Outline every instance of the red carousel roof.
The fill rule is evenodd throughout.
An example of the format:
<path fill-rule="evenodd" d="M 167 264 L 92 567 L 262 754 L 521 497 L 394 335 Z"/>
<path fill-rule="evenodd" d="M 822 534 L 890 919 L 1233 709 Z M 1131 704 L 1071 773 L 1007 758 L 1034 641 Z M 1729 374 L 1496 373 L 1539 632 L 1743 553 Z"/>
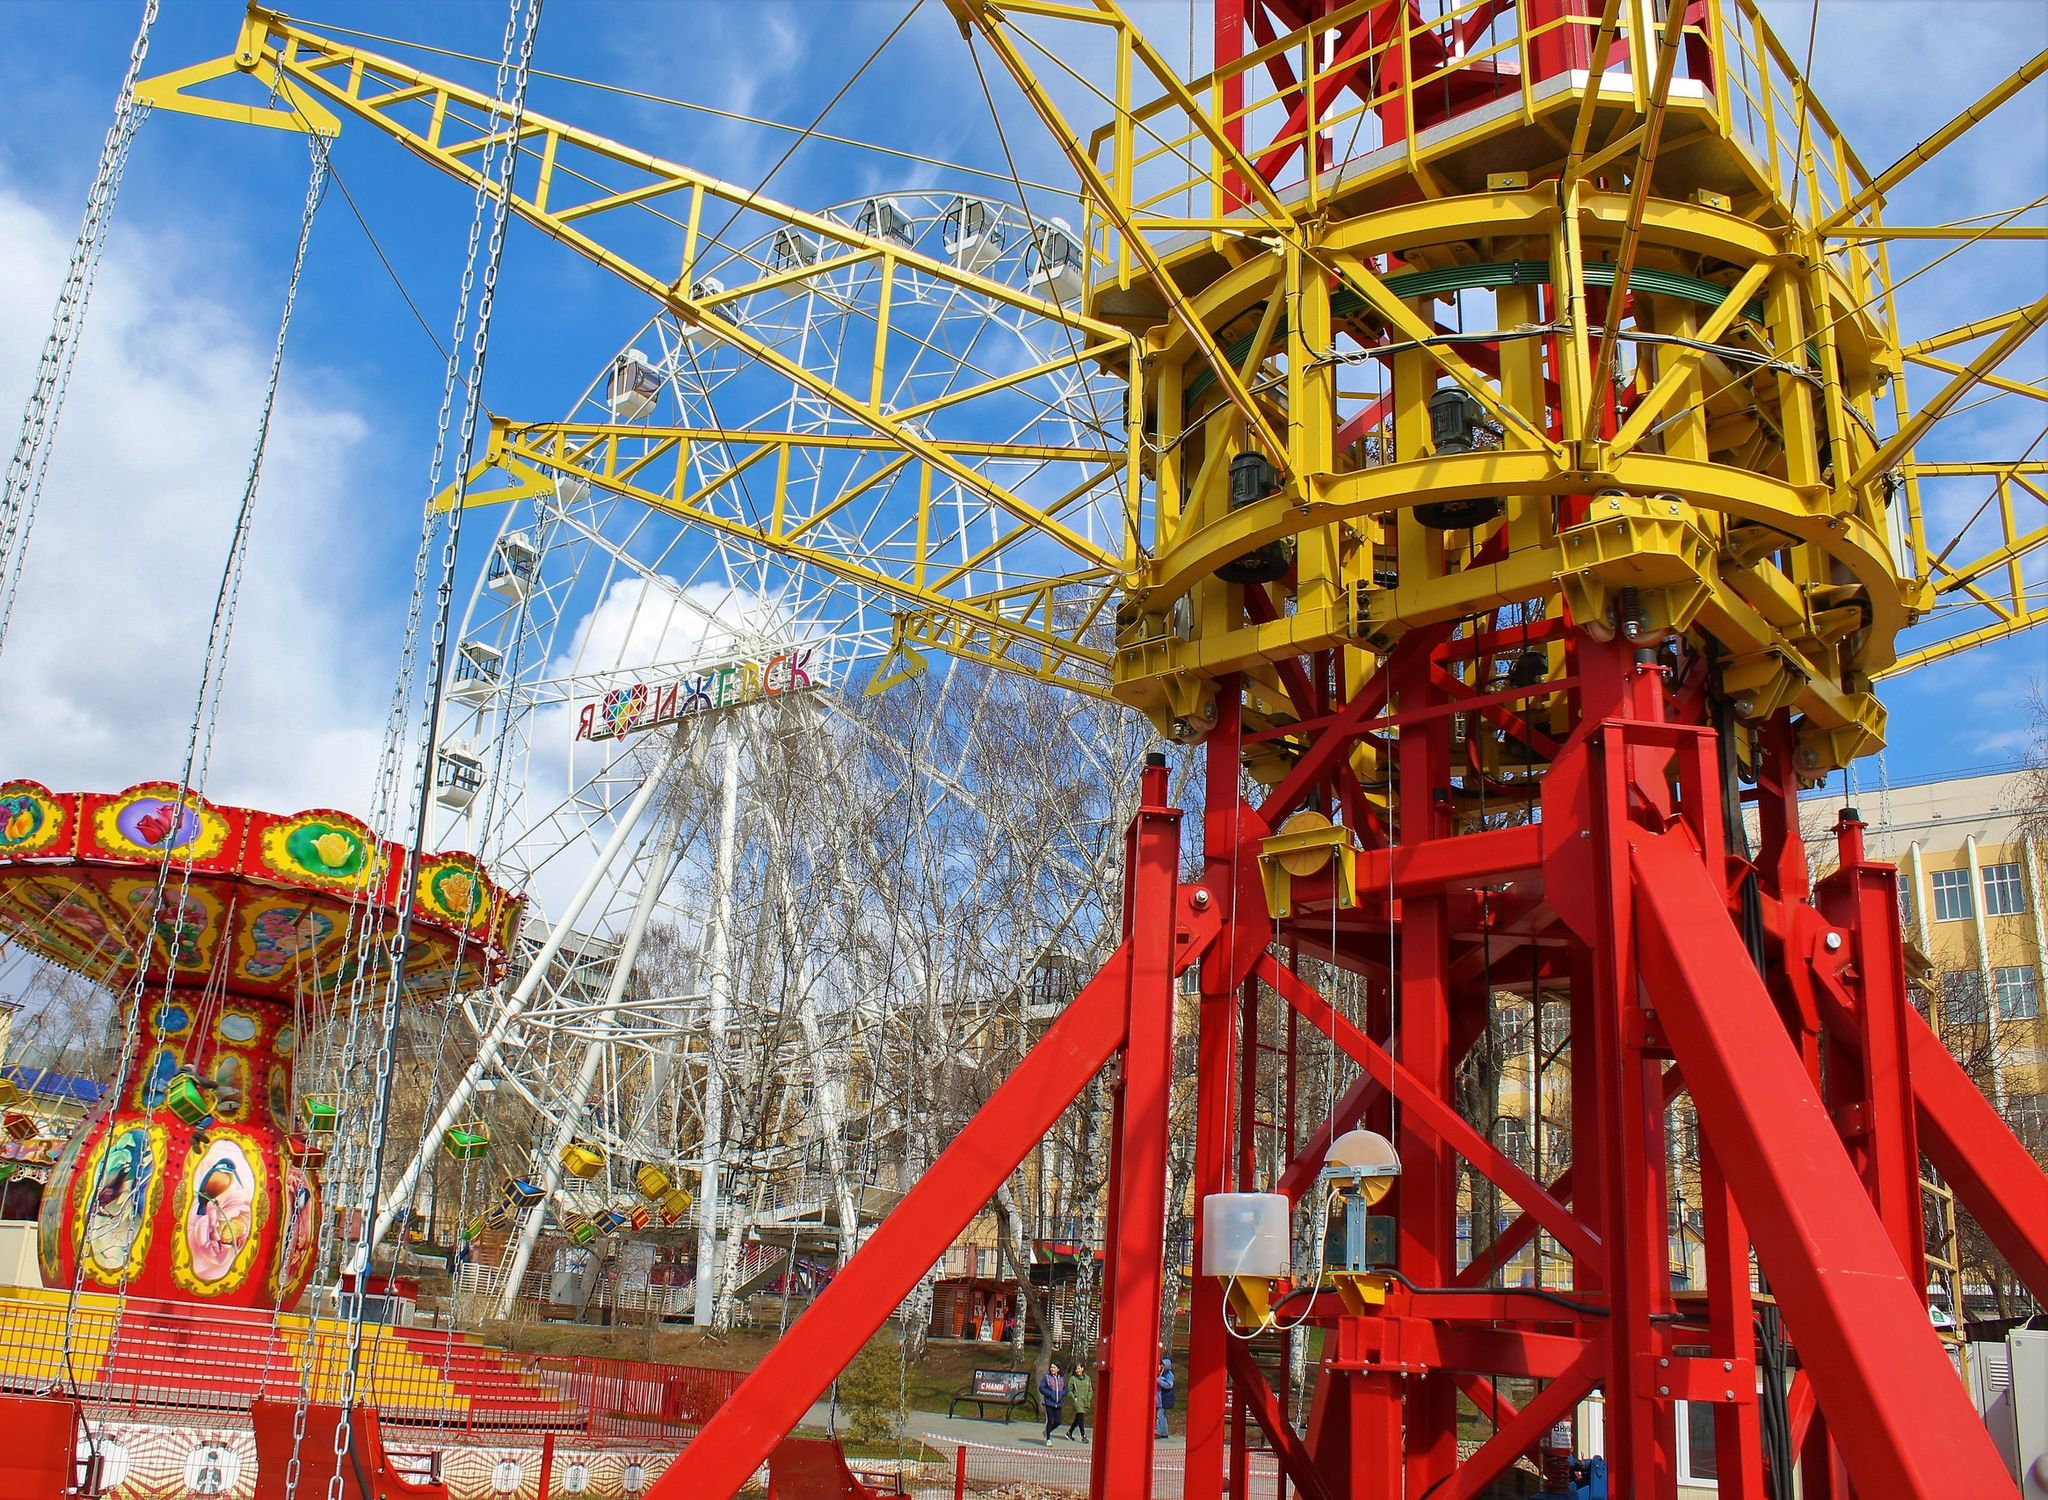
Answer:
<path fill-rule="evenodd" d="M 116 794 L 58 793 L 29 780 L 0 783 L 0 929 L 11 943 L 114 987 L 132 986 L 139 961 L 147 964 L 151 981 L 208 986 L 243 998 L 305 1004 L 323 1002 L 352 984 L 363 952 L 391 951 L 406 873 L 405 851 L 346 814 L 318 808 L 287 816 L 213 804 L 167 783 L 143 783 Z M 471 854 L 455 852 L 426 856 L 413 873 L 414 901 L 406 973 L 409 992 L 475 987 L 501 974 L 523 902 L 498 888 Z M 160 870 L 167 870 L 163 902 L 154 939 L 144 940 Z"/>

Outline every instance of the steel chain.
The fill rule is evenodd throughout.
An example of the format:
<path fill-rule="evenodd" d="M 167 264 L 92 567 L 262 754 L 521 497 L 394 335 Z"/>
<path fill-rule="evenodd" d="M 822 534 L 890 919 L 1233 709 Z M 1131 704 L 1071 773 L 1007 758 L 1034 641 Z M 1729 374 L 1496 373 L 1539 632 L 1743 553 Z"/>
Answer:
<path fill-rule="evenodd" d="M 342 1373 L 341 1405 L 345 1414 L 353 1406 L 359 1384 L 365 1294 L 373 1261 L 379 1181 L 387 1132 L 393 1037 L 404 983 L 410 921 L 416 897 L 416 872 L 426 836 L 436 759 L 435 737 L 462 510 L 459 503 L 447 512 L 429 657 L 429 703 L 415 765 L 410 851 L 384 987 L 370 1139 L 363 1166 L 358 1243 L 349 1259 L 357 1274 L 357 1295 L 347 1311 L 348 1357 Z M 485 196 L 495 198 L 461 415 L 457 473 L 467 475 L 473 453 L 492 313 L 517 167 L 531 56 L 541 12 L 541 0 L 528 0 L 519 27 L 516 60 L 510 63 L 510 107 L 495 189 L 488 145 L 479 165 L 477 218 Z M 408 720 L 418 640 L 417 622 L 424 605 L 425 562 L 435 516 L 431 497 L 439 493 L 452 390 L 444 390 L 443 416 L 437 431 L 421 553 L 417 560 L 403 664 L 394 702 L 399 730 Z M 351 1423 L 337 1423 L 334 1446 L 336 1465 L 328 1487 L 328 1500 L 341 1500 L 343 1467 L 352 1437 Z M 508 39 L 497 77 L 492 123 L 506 100 L 510 34 L 519 11 L 516 0 L 508 17 Z M 388 739 L 386 769 L 394 781 L 401 749 Z M 465 307 L 474 269 L 474 253 L 465 262 L 463 289 Z M 451 362 L 462 354 L 459 337 L 451 346 Z"/>
<path fill-rule="evenodd" d="M 149 112 L 133 98 L 159 8 L 159 0 L 146 0 L 117 97 L 113 119 L 104 138 L 94 178 L 41 355 L 0 500 L 0 564 L 6 567 L 5 595 L 0 600 L 0 652 L 3 648 L 54 437 L 68 387 L 79 339 L 133 138 Z"/>

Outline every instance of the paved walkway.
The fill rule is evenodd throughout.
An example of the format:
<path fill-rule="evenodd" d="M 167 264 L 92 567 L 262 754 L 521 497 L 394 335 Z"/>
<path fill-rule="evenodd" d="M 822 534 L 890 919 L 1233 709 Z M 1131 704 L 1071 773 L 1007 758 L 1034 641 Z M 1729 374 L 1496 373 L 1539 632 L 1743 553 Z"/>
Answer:
<path fill-rule="evenodd" d="M 984 1485 L 1017 1482 L 1026 1491 L 1053 1499 L 1087 1495 L 1091 1445 L 1057 1436 L 1047 1444 L 1037 1418 L 1011 1420 L 1010 1424 L 965 1416 L 949 1417 L 942 1412 L 912 1411 L 905 1422 L 905 1432 L 951 1458 L 958 1449 L 967 1449 L 970 1478 Z M 1175 1436 L 1156 1441 L 1153 1492 L 1155 1500 L 1172 1500 L 1180 1495 L 1185 1455 L 1185 1439 Z M 1252 1456 L 1253 1495 L 1264 1496 L 1277 1492 L 1277 1476 L 1271 1454 L 1257 1453 Z M 911 1492 L 917 1500 L 951 1500 L 951 1479 L 935 1486 L 914 1485 Z M 801 1426 L 822 1433 L 828 1426 L 828 1408 L 822 1404 L 810 1408 Z"/>
<path fill-rule="evenodd" d="M 912 1410 L 907 1416 L 904 1430 L 948 1447 L 961 1442 L 1025 1450 L 1034 1454 L 1085 1455 L 1090 1444 L 1057 1436 L 1049 1444 L 1043 1443 L 1040 1419 L 1032 1414 L 1019 1415 L 1006 1424 L 999 1419 L 981 1419 L 966 1415 L 949 1417 L 942 1412 Z M 813 1405 L 799 1422 L 799 1428 L 822 1433 L 828 1429 L 829 1408 L 825 1402 Z M 1155 1453 L 1177 1465 L 1184 1460 L 1185 1441 L 1177 1435 L 1155 1441 Z M 846 1427 L 846 1413 L 839 1412 L 839 1427 Z"/>

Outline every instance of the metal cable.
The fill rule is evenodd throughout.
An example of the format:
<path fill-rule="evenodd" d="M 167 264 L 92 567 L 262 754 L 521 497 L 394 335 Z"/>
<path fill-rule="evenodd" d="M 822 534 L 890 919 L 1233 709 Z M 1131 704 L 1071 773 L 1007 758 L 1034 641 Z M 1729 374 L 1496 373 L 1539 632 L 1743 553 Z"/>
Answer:
<path fill-rule="evenodd" d="M 92 291 L 133 138 L 148 115 L 148 107 L 135 104 L 134 93 L 159 8 L 159 0 L 146 0 L 88 196 L 83 221 L 73 247 L 0 498 L 0 563 L 7 570 L 4 597 L 0 597 L 0 651 L 4 651 L 7 631 L 54 438 Z"/>

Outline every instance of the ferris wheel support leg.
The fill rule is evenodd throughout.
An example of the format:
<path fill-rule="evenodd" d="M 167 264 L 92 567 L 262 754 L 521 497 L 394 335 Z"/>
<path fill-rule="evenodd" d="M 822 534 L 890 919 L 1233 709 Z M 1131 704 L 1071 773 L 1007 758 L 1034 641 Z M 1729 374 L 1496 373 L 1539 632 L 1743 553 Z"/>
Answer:
<path fill-rule="evenodd" d="M 678 735 L 670 739 L 647 774 L 529 968 L 478 1047 L 477 1053 L 432 1125 L 424 1133 L 417 1151 L 379 1208 L 370 1239 L 361 1249 L 365 1259 L 386 1234 L 400 1211 L 407 1205 L 443 1133 L 463 1118 L 481 1077 L 495 1065 L 506 1039 L 523 1014 L 574 927 L 591 901 L 664 781 L 683 743 Z"/>
<path fill-rule="evenodd" d="M 736 834 L 739 763 L 738 729 L 730 720 L 724 727 L 724 759 L 708 953 L 707 1060 L 702 1117 L 702 1168 L 699 1182 L 697 1247 L 693 1322 L 700 1330 L 713 1324 L 718 1286 L 718 1226 L 725 1126 L 723 1075 L 725 1034 L 731 999 L 730 949 L 731 894 L 736 857 Z"/>
<path fill-rule="evenodd" d="M 545 1157 L 543 1195 L 525 1214 L 511 1265 L 504 1279 L 497 1307 L 498 1318 L 511 1318 L 541 1232 L 549 1205 L 562 1184 L 564 1152 L 575 1137 L 609 1044 L 618 1009 L 657 902 L 677 863 L 681 813 L 680 805 L 665 816 L 651 846 L 650 864 L 608 981 L 604 1004 L 582 1056 L 573 1095 L 564 1104 Z"/>

